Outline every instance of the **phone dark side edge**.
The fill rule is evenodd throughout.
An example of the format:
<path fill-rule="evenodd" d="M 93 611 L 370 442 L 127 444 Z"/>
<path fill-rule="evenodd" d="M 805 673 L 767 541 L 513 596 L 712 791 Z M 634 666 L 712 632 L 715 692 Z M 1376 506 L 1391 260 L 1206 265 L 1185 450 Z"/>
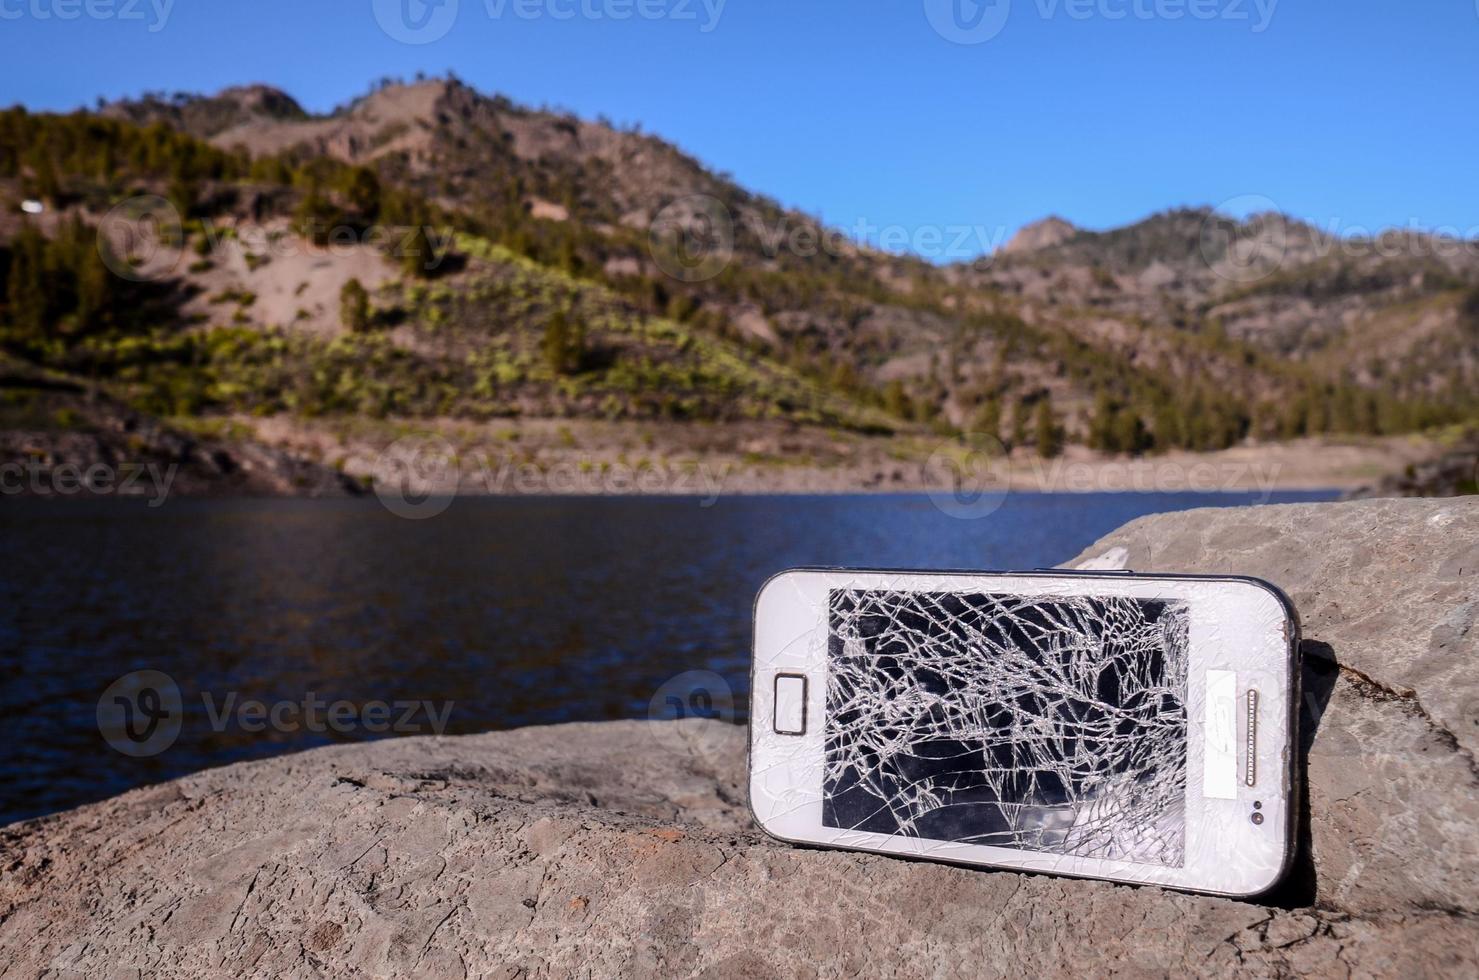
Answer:
<path fill-rule="evenodd" d="M 1289 675 L 1288 763 L 1283 767 L 1287 804 L 1284 851 L 1278 872 L 1262 890 L 1247 893 L 1225 892 L 1170 885 L 1154 885 L 1185 892 L 1241 899 L 1255 898 L 1273 891 L 1290 872 L 1297 854 L 1298 816 L 1302 810 L 1299 769 L 1304 763 L 1299 750 L 1302 660 L 1300 649 L 1302 630 L 1298 612 L 1288 595 L 1274 583 L 1253 576 L 1182 573 L 1143 573 L 1127 570 L 1036 569 L 1028 571 L 944 569 L 859 568 L 839 566 L 799 566 L 772 573 L 758 589 L 752 605 L 752 626 L 749 677 L 752 707 L 756 681 L 755 641 L 759 598 L 770 583 L 781 576 L 795 572 L 919 575 L 967 575 L 997 578 L 1048 578 L 1077 577 L 1113 580 L 1137 579 L 1218 582 L 1242 582 L 1261 588 L 1276 597 L 1286 614 Z M 778 836 L 765 827 L 754 811 L 750 788 L 755 738 L 752 711 L 747 736 L 745 793 L 746 807 L 753 823 L 768 837 L 785 844 L 807 848 L 850 851 L 855 849 L 809 841 L 799 841 Z M 906 860 L 945 863 L 981 871 L 1004 871 L 1021 874 L 1049 874 L 1030 870 L 990 867 L 973 863 L 888 854 Z M 1108 881 L 1140 887 L 1142 883 L 1061 872 L 1050 872 L 1055 876 Z"/>

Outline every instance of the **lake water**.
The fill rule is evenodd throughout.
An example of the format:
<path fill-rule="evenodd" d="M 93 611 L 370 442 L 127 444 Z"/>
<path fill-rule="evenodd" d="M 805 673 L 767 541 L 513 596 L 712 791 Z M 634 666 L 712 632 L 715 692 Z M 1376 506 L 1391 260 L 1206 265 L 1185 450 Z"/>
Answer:
<path fill-rule="evenodd" d="M 712 669 L 732 688 L 736 716 L 744 717 L 752 599 L 769 574 L 797 565 L 945 568 L 1029 568 L 1059 564 L 1126 520 L 1152 512 L 1255 502 L 1254 494 L 1016 494 L 987 519 L 961 520 L 942 513 L 927 496 L 725 497 L 709 508 L 687 498 L 461 498 L 433 519 L 398 519 L 373 500 L 172 500 L 156 510 L 134 501 L 6 500 L 0 508 L 5 557 L 0 579 L 0 710 L 7 721 L 0 823 L 43 814 L 207 767 L 350 739 L 374 738 L 386 724 L 426 731 L 443 710 L 449 734 L 563 721 L 644 717 L 663 683 L 688 670 Z M 119 676 L 142 668 L 165 672 L 179 688 L 184 718 L 177 738 L 159 754 L 135 758 L 111 749 L 98 728 L 99 699 Z M 264 732 L 241 707 L 247 701 L 289 705 Z M 1332 499 L 1332 492 L 1274 494 L 1273 502 Z M 343 700 L 343 713 L 331 719 L 326 705 Z M 367 709 L 376 700 L 387 703 L 385 716 Z"/>

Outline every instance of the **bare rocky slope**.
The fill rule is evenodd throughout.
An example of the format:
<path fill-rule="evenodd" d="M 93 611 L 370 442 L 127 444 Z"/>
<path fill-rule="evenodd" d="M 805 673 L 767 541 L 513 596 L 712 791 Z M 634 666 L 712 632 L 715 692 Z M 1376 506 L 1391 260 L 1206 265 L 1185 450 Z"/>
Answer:
<path fill-rule="evenodd" d="M 826 488 L 895 487 L 943 446 L 1010 449 L 1014 459 L 1092 452 L 1099 458 L 1247 450 L 1271 457 L 1286 447 L 1414 436 L 1447 446 L 1479 417 L 1479 243 L 1412 230 L 1372 238 L 1267 212 L 1238 219 L 1206 207 L 1170 210 L 1122 228 L 1094 232 L 1053 217 L 1027 227 L 1004 249 L 972 259 L 999 234 L 932 252 L 927 242 L 967 226 L 914 227 L 913 250 L 786 208 L 652 134 L 484 94 L 451 78 L 383 83 L 333 113 L 310 113 L 285 92 L 258 84 L 207 95 L 151 95 L 64 116 L 0 110 L 0 356 L 21 382 L 0 381 L 0 466 L 37 472 L 36 486 L 54 483 L 56 467 L 181 462 L 175 493 L 315 493 L 354 488 L 338 471 L 374 475 L 371 465 L 409 433 L 451 433 L 459 449 L 516 453 L 536 470 L 572 450 L 578 466 L 728 464 L 711 447 L 733 443 L 761 489 L 813 486 L 791 474 L 817 469 Z M 54 385 L 121 405 L 128 417 L 119 427 Z M 202 449 L 156 451 L 137 431 L 176 432 Z M 1406 458 L 1379 461 L 1340 486 L 1401 469 Z M 989 231 L 991 215 L 969 215 L 975 232 Z M 49 385 L 22 383 L 34 368 Z"/>
<path fill-rule="evenodd" d="M 131 408 L 85 384 L 0 360 L 0 494 L 68 498 L 102 496 L 139 497 L 158 507 L 170 496 L 353 496 L 367 493 L 370 487 L 355 478 L 306 457 L 225 430 L 213 436 L 187 432 Z"/>
<path fill-rule="evenodd" d="M 1307 807 L 1297 868 L 1281 889 L 1259 901 L 1234 901 L 1132 886 L 956 868 L 869 855 L 791 848 L 766 839 L 751 826 L 744 805 L 745 730 L 712 722 L 578 724 L 454 738 L 416 738 L 340 747 L 217 769 L 0 831 L 0 975 L 545 976 L 877 976 L 1006 975 L 1473 976 L 1479 968 L 1479 686 L 1473 667 L 1478 649 L 1479 505 L 1472 501 L 1385 500 L 1176 513 L 1136 520 L 1087 549 L 1085 557 L 1123 546 L 1134 569 L 1263 575 L 1290 593 L 1303 617 Z"/>
<path fill-rule="evenodd" d="M 1132 409 L 1162 443 L 1198 441 L 1185 426 L 1208 426 L 1217 405 L 1248 415 L 1233 426 L 1284 437 L 1306 431 L 1405 430 L 1439 406 L 1472 405 L 1473 378 L 1479 370 L 1479 244 L 1413 230 L 1362 234 L 1345 227 L 1320 228 L 1274 211 L 1236 219 L 1206 207 L 1172 209 L 1119 229 L 1089 232 L 1054 216 L 1027 226 L 994 255 L 931 254 L 940 265 L 885 251 L 745 188 L 658 137 L 557 111 L 523 107 L 448 78 L 386 84 L 330 115 L 309 116 L 285 93 L 263 86 L 230 89 L 213 96 L 149 97 L 106 107 L 106 114 L 139 122 L 160 121 L 224 148 L 305 158 L 324 157 L 374 168 L 386 183 L 410 187 L 447 208 L 500 228 L 517 212 L 537 237 L 561 241 L 587 268 L 640 297 L 652 292 L 678 311 L 697 310 L 753 346 L 757 356 L 804 364 L 848 387 L 900 386 L 909 399 L 904 415 L 966 428 L 1005 427 L 1016 410 L 1050 400 L 1071 437 L 1094 441 L 1093 420 L 1111 405 Z M 704 225 L 717 207 L 728 259 L 710 276 L 672 278 L 650 246 L 648 233 Z M 1208 406 L 1191 400 L 1190 391 L 1204 388 Z"/>

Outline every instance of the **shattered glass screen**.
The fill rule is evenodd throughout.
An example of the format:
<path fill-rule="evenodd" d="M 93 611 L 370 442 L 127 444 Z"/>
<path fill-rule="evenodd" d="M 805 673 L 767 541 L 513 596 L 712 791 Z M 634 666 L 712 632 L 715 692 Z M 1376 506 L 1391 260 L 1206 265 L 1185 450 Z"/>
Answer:
<path fill-rule="evenodd" d="M 835 590 L 830 593 L 823 824 L 834 828 L 1178 867 L 1184 863 L 1187 742 L 1188 607 L 1181 601 L 1109 597 Z"/>

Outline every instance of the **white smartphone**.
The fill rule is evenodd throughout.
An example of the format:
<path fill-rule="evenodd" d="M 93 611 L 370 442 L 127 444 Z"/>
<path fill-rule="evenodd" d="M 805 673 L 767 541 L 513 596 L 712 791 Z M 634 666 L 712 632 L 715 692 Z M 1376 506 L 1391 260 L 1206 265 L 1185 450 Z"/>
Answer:
<path fill-rule="evenodd" d="M 759 827 L 782 841 L 987 866 L 1166 886 L 1245 897 L 1269 889 L 1293 859 L 1298 625 L 1292 605 L 1277 588 L 1258 579 L 1095 572 L 935 572 L 798 569 L 772 576 L 756 599 L 751 684 L 750 807 Z"/>

